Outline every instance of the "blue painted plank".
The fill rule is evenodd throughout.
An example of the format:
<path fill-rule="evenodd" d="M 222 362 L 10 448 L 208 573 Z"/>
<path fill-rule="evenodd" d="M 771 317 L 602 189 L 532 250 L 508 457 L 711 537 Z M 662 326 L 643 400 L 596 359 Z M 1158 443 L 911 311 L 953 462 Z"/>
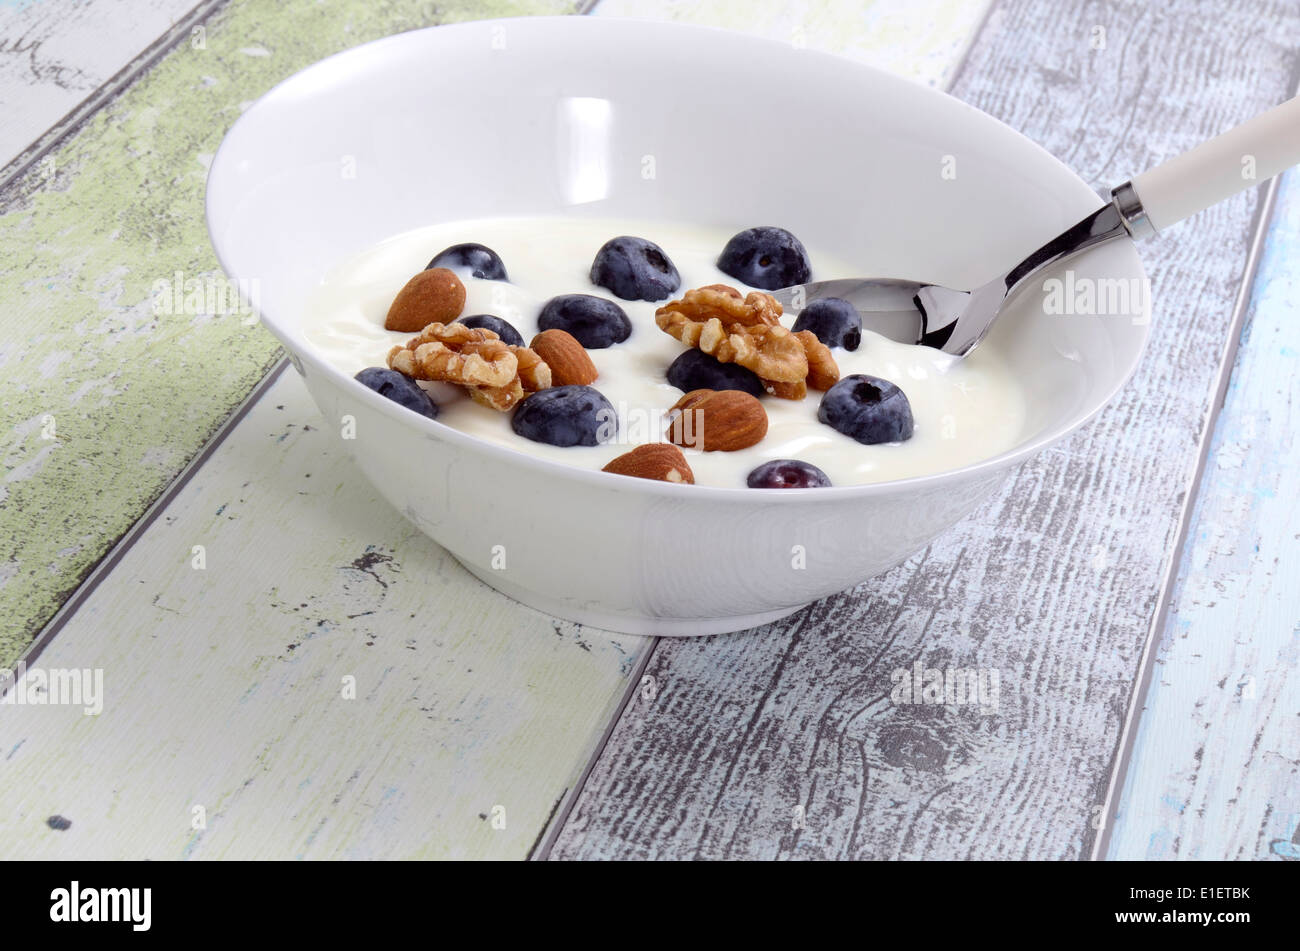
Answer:
<path fill-rule="evenodd" d="M 1243 335 L 1193 511 L 1165 627 L 1156 646 L 1154 676 L 1140 717 L 1107 858 L 1117 859 L 1300 859 L 1300 583 L 1300 493 L 1296 492 L 1300 458 L 1300 273 L 1300 178 L 1294 170 L 1283 179 L 1256 279 Z"/>

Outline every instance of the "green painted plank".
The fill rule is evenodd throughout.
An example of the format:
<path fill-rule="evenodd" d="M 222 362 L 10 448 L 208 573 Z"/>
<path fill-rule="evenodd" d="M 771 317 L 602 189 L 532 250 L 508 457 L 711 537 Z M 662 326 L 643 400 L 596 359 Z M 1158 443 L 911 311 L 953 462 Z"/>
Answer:
<path fill-rule="evenodd" d="M 418 0 L 329 3 L 257 0 L 226 7 L 0 196 L 0 333 L 0 586 L 0 664 L 13 661 L 91 568 L 158 495 L 279 357 L 279 347 L 270 335 L 238 313 L 155 316 L 150 302 L 156 283 L 181 272 L 185 279 L 214 279 L 221 274 L 206 238 L 202 200 L 208 161 L 243 106 L 283 78 L 327 54 L 385 35 L 438 22 L 573 9 L 567 0 L 448 0 L 435 6 Z"/>

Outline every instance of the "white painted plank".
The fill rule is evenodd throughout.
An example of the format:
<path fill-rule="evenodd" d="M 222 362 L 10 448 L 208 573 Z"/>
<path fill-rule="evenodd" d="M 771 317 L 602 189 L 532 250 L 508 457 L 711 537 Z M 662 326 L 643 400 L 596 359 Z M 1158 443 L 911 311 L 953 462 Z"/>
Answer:
<path fill-rule="evenodd" d="M 1248 319 L 1196 502 L 1166 625 L 1157 648 L 1153 678 L 1138 727 L 1108 857 L 1116 859 L 1300 859 L 1300 587 L 1296 583 L 1300 558 L 1300 500 L 1294 487 L 1300 459 L 1300 344 L 1295 317 L 1300 307 L 1300 278 L 1294 265 L 1300 252 L 1300 174 L 1285 176 L 1260 264 Z"/>
<path fill-rule="evenodd" d="M 199 0 L 81 0 L 77 2 L 35 1 L 0 4 L 0 168 L 2 168 L 146 48 L 195 5 Z"/>
<path fill-rule="evenodd" d="M 647 640 L 615 636 L 552 620 L 487 590 L 379 498 L 343 453 L 337 432 L 326 432 L 297 375 L 287 372 L 242 421 L 34 662 L 35 668 L 103 670 L 103 713 L 87 717 L 80 706 L 0 705 L 0 858 L 524 858 L 590 755 Z M 206 829 L 192 829 L 195 806 L 206 809 Z M 356 700 L 341 695 L 347 677 L 356 678 Z M 65 831 L 49 827 L 53 814 L 72 821 Z M 203 546 L 204 569 L 194 568 L 194 546 Z"/>
<path fill-rule="evenodd" d="M 705 4 L 688 0 L 601 0 L 591 12 L 595 15 L 679 21 L 742 31 L 844 56 L 930 85 L 945 86 L 987 9 L 989 0 L 870 0 L 861 3 L 842 0 L 714 0 Z"/>

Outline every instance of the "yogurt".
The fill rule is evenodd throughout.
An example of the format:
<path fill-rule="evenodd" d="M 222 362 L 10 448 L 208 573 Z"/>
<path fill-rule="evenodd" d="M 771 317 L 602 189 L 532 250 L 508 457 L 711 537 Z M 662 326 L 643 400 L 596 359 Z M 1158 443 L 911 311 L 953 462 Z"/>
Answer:
<path fill-rule="evenodd" d="M 369 366 L 386 366 L 387 352 L 413 335 L 384 330 L 384 319 L 396 292 L 442 248 L 471 240 L 492 247 L 504 261 L 511 282 L 485 281 L 460 273 L 468 294 L 463 315 L 492 314 L 511 322 L 527 342 L 538 332 L 537 317 L 546 300 L 564 293 L 588 293 L 616 300 L 634 324 L 631 336 L 621 344 L 588 352 L 600 376 L 592 385 L 610 401 L 619 415 L 619 441 L 592 447 L 557 447 L 528 440 L 512 432 L 509 412 L 501 413 L 472 401 L 456 386 L 437 383 L 428 386 L 440 409 L 439 422 L 485 440 L 573 466 L 597 469 L 638 444 L 663 440 L 667 411 L 683 394 L 664 379 L 667 367 L 687 348 L 656 326 L 654 313 L 664 302 L 621 301 L 588 279 L 592 258 L 608 238 L 634 234 L 659 244 L 675 264 L 683 281 L 673 300 L 689 289 L 717 282 L 750 291 L 714 264 L 731 231 L 652 221 L 536 217 L 481 219 L 435 225 L 394 236 L 333 269 L 306 301 L 305 334 L 310 345 L 328 362 L 350 376 Z M 823 469 L 834 485 L 866 484 L 946 471 L 1000 454 L 1020 442 L 1026 415 L 1026 396 L 995 349 L 986 343 L 964 360 L 931 348 L 894 342 L 865 328 L 857 351 L 832 350 L 842 378 L 859 372 L 895 382 L 909 398 L 914 418 L 913 438 L 898 444 L 863 445 L 816 419 L 822 393 L 810 389 L 804 400 L 761 399 L 770 421 L 767 436 L 754 446 L 731 453 L 683 449 L 698 484 L 744 488 L 747 474 L 765 460 L 800 459 Z M 861 276 L 862 268 L 808 245 L 814 280 Z M 791 327 L 797 314 L 786 313 L 781 322 Z"/>

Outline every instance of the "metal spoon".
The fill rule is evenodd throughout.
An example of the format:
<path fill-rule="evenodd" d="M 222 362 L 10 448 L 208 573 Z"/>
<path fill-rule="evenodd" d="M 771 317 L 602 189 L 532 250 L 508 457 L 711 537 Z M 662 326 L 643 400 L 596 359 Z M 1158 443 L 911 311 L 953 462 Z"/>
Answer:
<path fill-rule="evenodd" d="M 985 337 L 1011 295 L 1037 283 L 1042 272 L 1090 248 L 1111 240 L 1144 238 L 1300 162 L 1300 97 L 1290 100 L 1112 189 L 1109 202 L 1035 251 L 1009 271 L 970 291 L 958 290 L 935 284 L 893 279 L 844 279 L 809 283 L 770 292 L 787 311 L 797 311 L 818 298 L 847 299 L 860 313 L 864 327 L 897 341 L 925 345 L 964 357 Z"/>

